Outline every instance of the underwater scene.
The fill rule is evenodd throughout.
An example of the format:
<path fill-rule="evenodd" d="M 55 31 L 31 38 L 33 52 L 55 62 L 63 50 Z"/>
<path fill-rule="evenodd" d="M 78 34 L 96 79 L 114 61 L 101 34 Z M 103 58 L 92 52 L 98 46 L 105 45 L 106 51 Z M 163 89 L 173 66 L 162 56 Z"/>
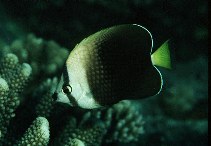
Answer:
<path fill-rule="evenodd" d="M 208 146 L 208 0 L 89 0 L 0 0 L 0 146 Z"/>

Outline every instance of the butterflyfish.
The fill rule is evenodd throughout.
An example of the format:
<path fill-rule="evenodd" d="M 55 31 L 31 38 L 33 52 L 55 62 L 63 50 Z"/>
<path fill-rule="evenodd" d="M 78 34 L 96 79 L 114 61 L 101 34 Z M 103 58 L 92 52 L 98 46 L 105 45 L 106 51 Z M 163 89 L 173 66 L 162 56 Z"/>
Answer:
<path fill-rule="evenodd" d="M 53 97 L 55 101 L 69 104 L 71 106 L 78 106 L 82 108 L 89 109 L 97 108 L 112 105 L 122 100 L 129 99 L 140 99 L 156 95 L 161 91 L 163 84 L 162 76 L 157 66 L 167 68 L 171 68 L 170 52 L 169 49 L 168 41 L 164 42 L 157 50 L 152 53 L 153 45 L 153 39 L 149 30 L 142 26 L 135 24 L 124 24 L 107 28 L 97 32 L 84 39 L 78 44 L 75 47 L 70 53 L 65 63 L 61 77 Z"/>

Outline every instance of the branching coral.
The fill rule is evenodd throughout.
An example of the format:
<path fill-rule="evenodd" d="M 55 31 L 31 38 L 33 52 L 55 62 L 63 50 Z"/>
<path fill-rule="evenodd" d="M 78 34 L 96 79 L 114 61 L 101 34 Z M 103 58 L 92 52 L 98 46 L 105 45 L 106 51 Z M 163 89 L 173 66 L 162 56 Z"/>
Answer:
<path fill-rule="evenodd" d="M 90 114 L 88 113 L 83 116 L 84 120 L 80 121 L 82 122 L 77 121 L 75 117 L 70 117 L 67 124 L 64 128 L 65 129 L 61 132 L 60 136 L 55 145 L 71 145 L 73 139 L 78 139 L 88 146 L 100 146 L 102 141 L 102 139 L 106 131 L 105 125 L 99 122 L 95 121 L 94 123 L 89 120 L 91 120 L 89 115 L 87 119 L 87 114 Z"/>
<path fill-rule="evenodd" d="M 7 125 L 8 127 L 10 121 L 15 115 L 14 111 L 15 111 L 19 104 L 21 100 L 21 93 L 29 80 L 32 71 L 30 65 L 26 64 L 27 63 L 20 64 L 16 55 L 12 54 L 8 54 L 2 58 L 0 62 L 0 94 L 1 98 L 0 105 L 0 125 L 1 137 L 0 142 L 1 142 L 4 136 L 7 131 Z"/>
<path fill-rule="evenodd" d="M 45 81 L 35 90 L 34 95 L 34 96 L 38 97 L 36 96 L 40 96 L 42 97 L 39 101 L 38 105 L 37 105 L 35 110 L 37 115 L 40 116 L 49 117 L 52 109 L 53 109 L 53 101 L 52 97 L 51 97 L 54 92 L 58 82 L 58 80 L 56 77 L 52 79 L 48 79 Z"/>
<path fill-rule="evenodd" d="M 144 129 L 143 128 L 144 122 L 140 113 L 134 106 L 131 101 L 123 101 L 119 103 L 108 109 L 105 114 L 106 124 L 108 128 L 109 131 L 108 132 L 106 141 L 109 142 L 116 141 L 124 143 L 130 143 L 128 142 L 138 141 L 139 136 L 144 133 Z"/>
<path fill-rule="evenodd" d="M 4 47 L 0 50 L 1 54 L 13 53 L 17 55 L 21 62 L 28 62 L 31 66 L 33 70 L 33 75 L 35 75 L 41 77 L 46 77 L 50 75 L 54 75 L 63 65 L 66 57 L 67 57 L 68 53 L 67 49 L 60 47 L 56 42 L 52 41 L 46 41 L 41 38 L 38 38 L 33 35 L 34 34 L 30 34 L 25 38 L 14 40 L 10 46 L 6 46 Z"/>
<path fill-rule="evenodd" d="M 103 110 L 97 110 L 86 112 L 79 121 L 74 117 L 72 117 L 69 119 L 66 127 L 64 127 L 64 131 L 60 135 L 59 142 L 56 142 L 63 145 L 68 144 L 71 139 L 76 138 L 81 140 L 86 144 L 84 145 L 93 146 L 100 146 L 102 142 L 109 143 L 115 142 L 126 143 L 137 141 L 140 135 L 143 134 L 143 123 L 142 117 L 138 111 L 135 111 L 135 108 L 133 108 L 133 104 L 129 101 L 123 101 L 107 109 Z"/>
<path fill-rule="evenodd" d="M 37 119 L 36 117 L 36 121 L 35 119 L 32 124 L 28 129 L 21 139 L 18 141 L 16 145 L 19 146 L 23 146 L 27 145 L 34 146 L 47 146 L 47 145 L 49 141 L 49 135 L 50 137 L 49 130 L 49 124 L 46 118 L 42 117 L 38 117 Z"/>

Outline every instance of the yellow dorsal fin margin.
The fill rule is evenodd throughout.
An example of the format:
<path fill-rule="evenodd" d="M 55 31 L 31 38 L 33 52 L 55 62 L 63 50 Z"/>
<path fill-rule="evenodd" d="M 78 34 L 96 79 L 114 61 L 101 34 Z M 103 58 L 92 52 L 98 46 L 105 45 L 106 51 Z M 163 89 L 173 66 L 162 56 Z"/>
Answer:
<path fill-rule="evenodd" d="M 163 67 L 169 69 L 171 69 L 171 61 L 169 47 L 168 41 L 170 40 L 168 40 L 162 44 L 151 56 L 152 64 L 158 66 Z"/>

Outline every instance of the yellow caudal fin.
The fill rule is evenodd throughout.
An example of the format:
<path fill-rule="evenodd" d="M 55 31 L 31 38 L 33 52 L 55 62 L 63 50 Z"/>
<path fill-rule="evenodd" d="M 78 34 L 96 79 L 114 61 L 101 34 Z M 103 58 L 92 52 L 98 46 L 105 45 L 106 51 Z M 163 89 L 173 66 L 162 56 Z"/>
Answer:
<path fill-rule="evenodd" d="M 168 40 L 160 46 L 151 56 L 152 64 L 158 66 L 166 68 L 171 69 L 171 61 L 169 47 L 168 41 L 170 40 Z"/>

